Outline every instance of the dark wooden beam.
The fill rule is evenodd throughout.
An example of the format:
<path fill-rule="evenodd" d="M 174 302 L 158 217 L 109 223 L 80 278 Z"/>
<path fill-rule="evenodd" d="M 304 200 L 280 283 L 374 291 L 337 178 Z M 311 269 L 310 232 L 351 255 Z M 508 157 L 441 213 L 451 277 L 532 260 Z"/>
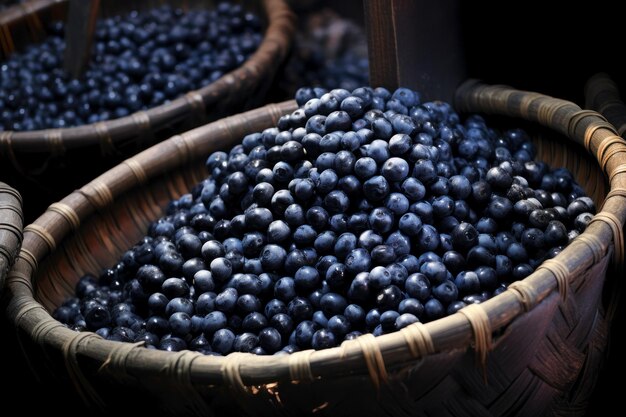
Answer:
<path fill-rule="evenodd" d="M 466 76 L 463 48 L 461 37 L 460 7 L 459 0 L 441 0 L 434 2 L 410 0 L 364 0 L 364 8 L 365 24 L 367 32 L 370 63 L 370 82 L 373 87 L 381 86 L 391 89 L 401 86 L 415 89 L 423 93 L 427 100 L 440 99 L 449 101 L 453 99 L 455 89 Z"/>
<path fill-rule="evenodd" d="M 64 60 L 64 68 L 72 77 L 77 78 L 81 76 L 89 60 L 91 50 L 91 46 L 97 18 L 100 0 L 69 0 L 69 6 L 66 24 L 66 31 L 65 36 L 66 46 Z"/>

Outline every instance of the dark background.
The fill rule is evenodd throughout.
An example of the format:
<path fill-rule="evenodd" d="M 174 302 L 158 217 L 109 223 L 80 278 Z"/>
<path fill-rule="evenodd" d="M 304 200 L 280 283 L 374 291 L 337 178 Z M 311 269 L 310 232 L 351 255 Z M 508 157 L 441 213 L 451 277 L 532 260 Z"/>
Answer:
<path fill-rule="evenodd" d="M 491 83 L 507 84 L 521 89 L 532 90 L 584 104 L 583 90 L 586 79 L 599 71 L 607 72 L 625 91 L 626 77 L 619 61 L 626 48 L 622 25 L 624 21 L 616 6 L 605 0 L 584 3 L 584 7 L 575 7 L 572 2 L 563 3 L 530 0 L 522 2 L 461 2 L 461 32 L 467 75 Z M 1 338 L 0 374 L 9 387 L 2 395 L 6 403 L 20 400 L 22 412 L 37 411 L 43 405 L 50 411 L 66 410 L 65 416 L 82 410 L 76 397 L 60 397 L 61 393 L 55 387 L 39 385 L 31 375 L 15 340 L 15 331 L 2 319 Z M 588 409 L 588 416 L 597 415 L 608 409 L 619 409 L 622 403 L 618 386 L 610 381 L 620 378 L 620 370 L 624 368 L 623 351 L 625 346 L 613 337 L 610 342 L 607 360 Z M 343 2 L 328 2 L 343 14 L 358 20 L 363 18 L 359 1 L 352 0 Z M 624 310 L 621 306 L 611 331 L 616 336 L 624 323 Z M 81 178 L 81 172 L 76 172 L 77 185 L 82 185 L 92 178 Z M 452 15 L 449 22 L 456 22 Z"/>

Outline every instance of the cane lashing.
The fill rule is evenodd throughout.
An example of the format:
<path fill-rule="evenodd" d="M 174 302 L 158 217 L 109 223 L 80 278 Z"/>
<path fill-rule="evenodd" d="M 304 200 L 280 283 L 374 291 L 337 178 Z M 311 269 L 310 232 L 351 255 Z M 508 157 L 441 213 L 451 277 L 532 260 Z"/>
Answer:
<path fill-rule="evenodd" d="M 605 246 L 598 237 L 592 234 L 584 233 L 576 237 L 576 238 L 572 244 L 577 243 L 585 244 L 592 254 L 594 264 L 598 263 L 601 260 Z"/>
<path fill-rule="evenodd" d="M 591 149 L 591 142 L 595 133 L 600 129 L 604 129 L 608 130 L 617 135 L 617 133 L 614 128 L 610 123 L 602 121 L 596 121 L 589 124 L 584 134 L 584 139 L 583 144 L 585 148 L 588 152 L 592 152 Z"/>
<path fill-rule="evenodd" d="M 145 171 L 140 163 L 134 158 L 131 158 L 124 161 L 123 162 L 131 171 L 137 180 L 138 185 L 142 185 L 147 183 L 148 177 Z"/>
<path fill-rule="evenodd" d="M 48 210 L 52 211 L 62 216 L 68 223 L 73 231 L 75 231 L 79 228 L 80 224 L 80 219 L 78 215 L 74 209 L 68 205 L 64 203 L 60 202 L 55 202 L 49 206 Z"/>
<path fill-rule="evenodd" d="M 96 122 L 93 126 L 96 137 L 100 148 L 100 152 L 102 156 L 106 156 L 113 155 L 117 153 L 107 123 L 103 122 Z"/>
<path fill-rule="evenodd" d="M 599 113 L 595 111 L 591 110 L 581 110 L 573 114 L 568 124 L 568 137 L 574 137 L 579 123 L 583 121 L 587 117 L 599 118 L 605 122 L 607 122 L 605 118 Z"/>
<path fill-rule="evenodd" d="M 48 247 L 50 252 L 53 252 L 56 248 L 56 242 L 53 236 L 43 227 L 34 223 L 29 225 L 24 228 L 24 232 L 30 232 L 35 234 L 45 242 Z"/>
<path fill-rule="evenodd" d="M 519 300 L 525 312 L 529 311 L 535 306 L 536 302 L 536 293 L 532 286 L 525 281 L 517 281 L 510 284 L 508 288 Z"/>
<path fill-rule="evenodd" d="M 617 217 L 612 213 L 606 211 L 602 211 L 594 216 L 590 223 L 591 224 L 598 221 L 602 222 L 610 227 L 612 231 L 615 248 L 614 255 L 614 263 L 623 270 L 624 258 L 624 237 L 622 225 Z"/>
<path fill-rule="evenodd" d="M 562 300 L 565 301 L 567 298 L 569 290 L 569 284 L 568 277 L 570 273 L 569 269 L 565 263 L 555 258 L 544 261 L 536 270 L 544 269 L 550 272 L 554 277 L 556 281 L 558 290 Z"/>
<path fill-rule="evenodd" d="M 483 307 L 479 304 L 471 304 L 459 310 L 458 312 L 466 317 L 470 324 L 474 337 L 474 348 L 476 352 L 477 363 L 485 370 L 487 356 L 492 347 L 492 335 L 491 324 L 488 316 Z"/>
<path fill-rule="evenodd" d="M 626 148 L 625 144 L 624 139 L 616 135 L 606 137 L 598 146 L 597 153 L 597 158 L 600 162 L 600 165 L 605 173 L 607 170 L 606 165 L 611 157 L 618 153 L 626 153 Z M 609 149 L 614 144 L 613 148 Z"/>
<path fill-rule="evenodd" d="M 30 266 L 31 272 L 36 271 L 38 267 L 38 261 L 36 256 L 29 250 L 23 247 L 22 247 L 18 256 L 19 259 L 23 259 Z"/>
<path fill-rule="evenodd" d="M 431 354 L 435 351 L 431 335 L 424 324 L 417 322 L 419 323 L 414 323 L 400 330 L 406 341 L 407 346 L 414 358 L 419 358 Z"/>
<path fill-rule="evenodd" d="M 361 349 L 370 378 L 374 387 L 378 390 L 380 387 L 381 383 L 386 383 L 388 379 L 388 375 L 386 369 L 383 357 L 375 338 L 372 334 L 365 334 L 355 339 Z"/>
<path fill-rule="evenodd" d="M 88 343 L 89 340 L 98 339 L 102 339 L 97 334 L 89 332 L 77 332 L 76 335 L 68 339 L 64 344 L 62 348 L 64 358 L 67 372 L 76 390 L 80 395 L 87 406 L 95 406 L 101 409 L 104 408 L 105 404 L 89 380 L 84 374 L 78 361 L 77 354 L 81 343 Z"/>
<path fill-rule="evenodd" d="M 226 385 L 240 395 L 249 395 L 250 392 L 243 382 L 240 371 L 241 363 L 251 356 L 249 354 L 234 352 L 225 357 L 221 367 L 222 376 Z"/>
<path fill-rule="evenodd" d="M 102 211 L 112 204 L 113 200 L 113 195 L 107 183 L 99 179 L 97 179 L 77 191 L 86 198 L 95 209 Z"/>
<path fill-rule="evenodd" d="M 289 372 L 291 381 L 296 382 L 314 382 L 314 376 L 311 369 L 310 359 L 312 355 L 315 351 L 312 349 L 294 353 L 289 356 Z"/>

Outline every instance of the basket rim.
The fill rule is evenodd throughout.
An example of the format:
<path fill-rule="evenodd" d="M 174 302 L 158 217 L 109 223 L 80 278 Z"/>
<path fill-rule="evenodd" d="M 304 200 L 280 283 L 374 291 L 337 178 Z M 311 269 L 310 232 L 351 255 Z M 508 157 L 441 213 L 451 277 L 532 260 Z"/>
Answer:
<path fill-rule="evenodd" d="M 607 73 L 600 72 L 591 76 L 585 85 L 584 91 L 585 95 L 585 106 L 602 114 L 610 123 L 614 125 L 619 135 L 626 138 L 626 105 L 621 97 L 618 85 Z"/>
<path fill-rule="evenodd" d="M 6 275 L 13 264 L 21 245 L 23 237 L 23 225 L 24 221 L 23 210 L 23 204 L 21 194 L 7 183 L 0 181 L 0 283 L 0 294 L 3 293 Z"/>
<path fill-rule="evenodd" d="M 0 145 L 8 146 L 13 150 L 29 153 L 36 152 L 61 152 L 68 149 L 79 148 L 111 142 L 113 145 L 123 139 L 161 129 L 171 123 L 177 121 L 203 117 L 207 107 L 211 106 L 222 98 L 221 90 L 229 91 L 239 81 L 250 77 L 262 79 L 265 72 L 272 68 L 286 56 L 295 30 L 295 15 L 284 0 L 257 0 L 261 5 L 261 9 L 267 22 L 261 43 L 253 54 L 238 67 L 224 74 L 216 80 L 195 90 L 191 90 L 170 102 L 136 112 L 130 115 L 105 121 L 64 128 L 51 128 L 28 131 L 0 131 Z M 8 28 L 12 23 L 24 19 L 27 14 L 43 12 L 68 2 L 68 0 L 32 0 L 11 7 L 0 13 L 0 27 Z"/>
<path fill-rule="evenodd" d="M 555 259 L 545 262 L 519 284 L 478 305 L 471 305 L 454 314 L 425 324 L 417 323 L 399 331 L 377 337 L 367 334 L 331 349 L 302 351 L 287 355 L 261 356 L 239 353 L 216 357 L 188 351 L 174 353 L 145 349 L 135 349 L 134 345 L 104 340 L 90 332 L 74 332 L 52 318 L 45 308 L 34 299 L 33 281 L 38 262 L 55 248 L 39 233 L 26 233 L 19 259 L 10 275 L 9 284 L 13 292 L 9 314 L 15 325 L 30 334 L 33 326 L 46 325 L 47 330 L 40 340 L 61 347 L 73 346 L 73 352 L 90 357 L 102 363 L 110 359 L 121 345 L 127 345 L 125 367 L 135 372 L 157 376 L 165 364 L 171 364 L 182 358 L 192 358 L 185 370 L 193 383 L 226 384 L 245 390 L 246 386 L 358 373 L 369 374 L 376 385 L 386 374 L 386 369 L 412 362 L 427 355 L 467 348 L 474 342 L 478 360 L 484 363 L 495 331 L 503 329 L 556 291 L 563 297 L 567 296 L 568 278 L 579 268 L 587 268 L 611 253 L 613 238 L 616 242 L 626 219 L 626 195 L 609 193 L 605 198 L 602 211 L 583 234 L 564 249 Z M 500 86 L 485 86 L 471 79 L 459 88 L 456 103 L 457 110 L 507 115 L 538 122 L 567 135 L 570 140 L 586 144 L 609 176 L 623 163 L 626 144 L 622 139 L 603 147 L 614 132 L 596 113 L 582 110 L 575 104 L 543 95 Z M 84 203 L 84 194 L 95 193 L 119 174 L 132 175 L 137 173 L 127 169 L 131 161 L 144 162 L 156 157 L 155 149 L 179 148 L 184 141 L 187 154 L 193 143 L 230 129 L 228 125 L 261 113 L 273 120 L 296 109 L 295 102 L 289 101 L 264 107 L 224 119 L 178 135 L 154 146 L 101 175 L 76 193 L 71 194 L 60 202 L 71 205 L 78 198 Z M 64 218 L 56 212 L 48 210 L 33 223 L 43 228 Z M 611 177 L 611 191 L 626 187 L 626 172 L 619 172 Z M 169 168 L 180 168 L 188 159 L 171 156 L 174 160 Z M 58 242 L 70 232 L 53 231 L 48 235 Z M 108 201 L 100 200 L 99 209 L 107 208 L 118 193 L 119 186 Z M 615 221 L 620 230 L 616 235 L 610 219 Z M 615 253 L 623 253 L 623 246 L 615 245 Z M 343 373 L 336 369 L 337 363 L 342 363 Z M 123 191 L 136 188 L 140 181 Z"/>

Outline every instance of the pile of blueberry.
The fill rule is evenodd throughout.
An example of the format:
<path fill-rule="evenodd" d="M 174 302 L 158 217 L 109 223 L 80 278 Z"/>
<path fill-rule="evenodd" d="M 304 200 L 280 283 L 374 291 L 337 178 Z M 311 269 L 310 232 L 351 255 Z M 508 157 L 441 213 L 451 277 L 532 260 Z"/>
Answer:
<path fill-rule="evenodd" d="M 186 13 L 180 9 L 163 6 L 143 12 L 99 20 L 95 31 L 92 57 L 85 74 L 79 79 L 73 79 L 63 71 L 63 60 L 65 47 L 63 22 L 49 26 L 49 34 L 43 43 L 30 45 L 23 51 L 12 55 L 7 61 L 0 63 L 0 130 L 24 131 L 48 128 L 63 128 L 117 118 L 165 103 L 189 91 L 209 84 L 227 72 L 239 66 L 256 50 L 262 39 L 261 24 L 258 17 L 242 9 L 241 5 L 224 2 L 218 4 L 214 10 L 201 9 Z"/>
<path fill-rule="evenodd" d="M 332 347 L 367 332 L 382 336 L 416 322 L 427 322 L 449 315 L 470 304 L 482 302 L 506 289 L 508 283 L 528 276 L 541 262 L 556 255 L 588 225 L 595 207 L 566 169 L 550 169 L 545 163 L 534 161 L 535 149 L 526 133 L 518 129 L 500 133 L 488 127 L 480 116 L 470 116 L 463 124 L 448 103 L 420 101 L 419 93 L 403 88 L 391 92 L 383 88 L 361 87 L 352 91 L 303 88 L 295 96 L 301 108 L 279 119 L 277 126 L 247 136 L 229 152 L 214 152 L 206 161 L 209 177 L 168 206 L 166 215 L 151 224 L 147 236 L 124 254 L 118 263 L 97 277 L 88 274 L 78 282 L 75 296 L 56 310 L 55 317 L 75 330 L 91 330 L 110 340 L 145 343 L 149 347 L 173 351 L 184 349 L 223 355 L 236 351 L 270 354 Z"/>

